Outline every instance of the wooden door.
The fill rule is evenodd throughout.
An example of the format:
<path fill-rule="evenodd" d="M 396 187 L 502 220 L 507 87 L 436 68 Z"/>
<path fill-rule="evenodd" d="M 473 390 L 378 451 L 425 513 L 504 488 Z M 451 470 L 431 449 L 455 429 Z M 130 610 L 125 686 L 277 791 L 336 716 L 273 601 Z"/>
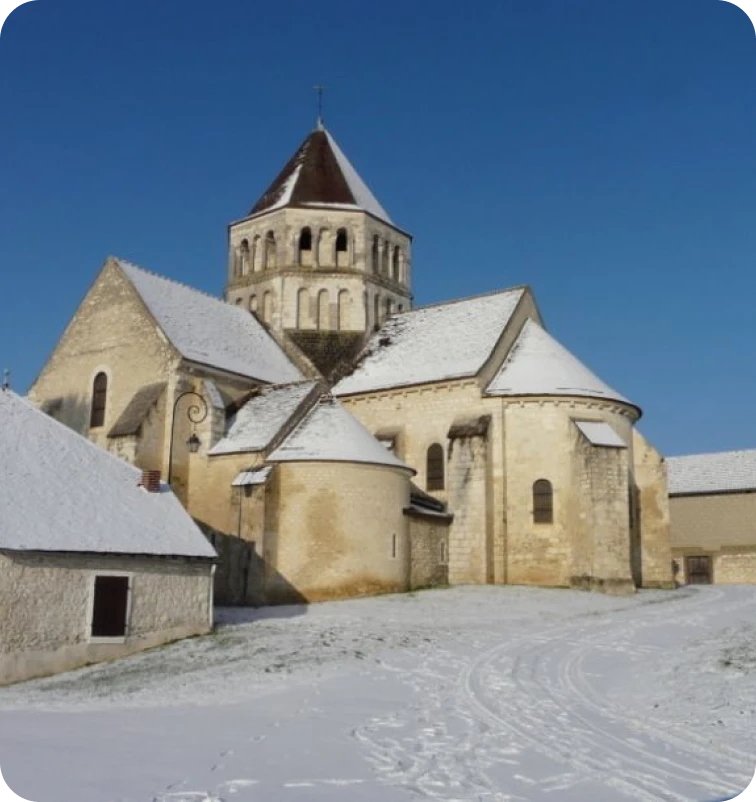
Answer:
<path fill-rule="evenodd" d="M 708 556 L 692 556 L 686 558 L 686 584 L 712 584 L 711 565 L 711 558 Z"/>

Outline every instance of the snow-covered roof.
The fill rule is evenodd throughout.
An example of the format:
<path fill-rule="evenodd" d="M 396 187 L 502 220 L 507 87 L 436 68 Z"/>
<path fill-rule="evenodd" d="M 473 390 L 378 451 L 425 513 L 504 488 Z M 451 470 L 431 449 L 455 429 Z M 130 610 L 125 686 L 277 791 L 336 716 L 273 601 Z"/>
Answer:
<path fill-rule="evenodd" d="M 290 462 L 294 461 L 323 462 L 350 462 L 383 465 L 412 470 L 397 458 L 334 398 L 325 395 L 310 411 L 293 431 L 268 458 L 268 462 Z"/>
<path fill-rule="evenodd" d="M 160 327 L 174 346 L 186 359 L 229 372 L 271 383 L 291 382 L 302 378 L 300 373 L 275 341 L 252 314 L 238 306 L 227 303 L 190 287 L 152 273 L 118 258 L 117 263 L 127 278 L 131 282 Z"/>
<path fill-rule="evenodd" d="M 164 487 L 157 493 L 150 493 L 139 487 L 141 472 L 126 462 L 111 455 L 45 414 L 9 390 L 0 390 L 0 486 L 0 550 L 134 554 L 215 558 L 215 551 L 170 490 Z"/>
<path fill-rule="evenodd" d="M 233 487 L 241 487 L 262 485 L 265 484 L 272 470 L 272 466 L 264 466 L 241 471 L 237 475 L 231 483 Z"/>
<path fill-rule="evenodd" d="M 666 459 L 668 470 L 668 489 L 670 494 L 700 494 L 756 490 L 756 449 L 700 454 L 672 457 Z"/>
<path fill-rule="evenodd" d="M 528 318 L 501 368 L 486 390 L 487 395 L 504 396 L 534 395 L 581 396 L 612 400 L 633 405 L 630 401 L 606 384 L 584 365 L 570 352 L 532 319 Z"/>
<path fill-rule="evenodd" d="M 354 372 L 340 381 L 333 390 L 334 394 L 341 396 L 397 387 L 475 376 L 490 356 L 524 293 L 523 288 L 515 288 L 496 293 L 420 308 L 393 316 L 371 338 Z"/>
<path fill-rule="evenodd" d="M 627 448 L 627 444 L 608 423 L 600 421 L 593 421 L 575 420 L 574 422 L 577 427 L 592 445 L 604 447 L 623 448 Z"/>
<path fill-rule="evenodd" d="M 285 385 L 261 388 L 259 394 L 251 398 L 232 418 L 225 436 L 209 450 L 209 455 L 218 455 L 258 451 L 265 449 L 294 414 L 316 385 L 312 380 Z"/>
<path fill-rule="evenodd" d="M 262 214 L 289 206 L 302 207 L 320 207 L 365 211 L 393 226 L 391 218 L 362 179 L 329 132 L 321 126 L 310 133 L 252 209 L 250 215 Z"/>

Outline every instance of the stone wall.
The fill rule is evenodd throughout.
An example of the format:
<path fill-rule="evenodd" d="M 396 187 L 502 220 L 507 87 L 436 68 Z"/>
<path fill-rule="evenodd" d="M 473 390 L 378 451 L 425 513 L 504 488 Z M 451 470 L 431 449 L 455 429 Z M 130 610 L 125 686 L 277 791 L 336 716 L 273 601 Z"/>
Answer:
<path fill-rule="evenodd" d="M 91 663 L 113 659 L 164 643 L 210 631 L 212 616 L 212 566 L 207 562 L 160 558 L 114 556 L 42 555 L 0 552 L 0 685 L 63 671 Z M 94 576 L 98 573 L 128 573 L 132 578 L 127 634 L 122 643 L 89 642 Z"/>
<path fill-rule="evenodd" d="M 447 585 L 449 580 L 448 566 L 449 544 L 449 528 L 450 520 L 441 516 L 412 513 L 408 515 L 410 551 L 410 577 L 409 588 L 413 590 Z"/>
<path fill-rule="evenodd" d="M 409 585 L 409 556 L 408 527 L 403 511 L 409 504 L 410 485 L 408 472 L 400 469 L 351 463 L 323 463 L 293 462 L 279 464 L 275 499 L 269 506 L 267 515 L 264 557 L 266 564 L 266 600 L 270 603 L 287 603 L 292 601 L 292 588 L 296 593 L 295 601 L 313 601 L 406 590 Z"/>
<path fill-rule="evenodd" d="M 670 532 L 670 508 L 667 490 L 667 476 L 666 465 L 660 453 L 635 429 L 633 435 L 633 475 L 637 518 L 634 522 L 640 547 L 640 585 L 646 588 L 674 588 Z"/>

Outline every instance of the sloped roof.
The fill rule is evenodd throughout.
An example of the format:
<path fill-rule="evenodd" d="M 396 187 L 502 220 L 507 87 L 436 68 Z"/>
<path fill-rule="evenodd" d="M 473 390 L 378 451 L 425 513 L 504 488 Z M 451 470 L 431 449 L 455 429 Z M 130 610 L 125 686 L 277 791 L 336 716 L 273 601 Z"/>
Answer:
<path fill-rule="evenodd" d="M 524 288 L 515 288 L 487 295 L 419 308 L 392 316 L 370 339 L 354 372 L 337 383 L 332 392 L 340 396 L 432 382 L 475 376 L 490 356 L 524 293 Z"/>
<path fill-rule="evenodd" d="M 666 458 L 668 469 L 668 489 L 670 494 L 699 494 L 756 490 L 756 449 L 710 453 L 671 457 Z"/>
<path fill-rule="evenodd" d="M 308 135 L 298 149 L 263 195 L 250 211 L 250 216 L 289 206 L 310 206 L 352 209 L 365 211 L 393 226 L 390 217 L 361 178 L 328 131 L 319 127 Z"/>
<path fill-rule="evenodd" d="M 158 400 L 167 386 L 167 382 L 159 382 L 139 388 L 107 435 L 112 438 L 137 434 L 142 424 L 153 406 Z"/>
<path fill-rule="evenodd" d="M 120 459 L 116 458 L 45 414 L 9 390 L 0 390 L 0 479 L 3 491 L 0 495 L 0 550 L 134 554 L 215 558 L 215 552 L 174 495 L 165 487 L 160 493 L 149 493 L 138 486 L 142 472 Z"/>
<path fill-rule="evenodd" d="M 275 341 L 252 314 L 241 308 L 169 279 L 156 275 L 126 261 L 117 259 L 117 264 L 134 287 L 169 340 L 186 359 L 265 382 L 278 383 L 295 381 L 303 377 Z"/>
<path fill-rule="evenodd" d="M 218 455 L 258 451 L 265 449 L 296 412 L 317 383 L 312 381 L 307 381 L 287 385 L 262 388 L 258 395 L 251 398 L 233 417 L 225 435 L 209 452 L 210 455 Z"/>
<path fill-rule="evenodd" d="M 627 448 L 627 444 L 608 423 L 601 421 L 595 421 L 573 420 L 576 426 L 592 445 L 603 447 L 622 448 Z"/>
<path fill-rule="evenodd" d="M 581 396 L 612 400 L 635 406 L 622 395 L 607 385 L 537 323 L 533 319 L 528 319 L 499 371 L 486 390 L 487 395 L 502 396 L 534 395 Z"/>
<path fill-rule="evenodd" d="M 268 458 L 268 462 L 290 462 L 294 461 L 323 462 L 350 462 L 383 465 L 412 470 L 375 439 L 372 434 L 335 399 L 325 395 L 310 411 L 294 430 Z"/>

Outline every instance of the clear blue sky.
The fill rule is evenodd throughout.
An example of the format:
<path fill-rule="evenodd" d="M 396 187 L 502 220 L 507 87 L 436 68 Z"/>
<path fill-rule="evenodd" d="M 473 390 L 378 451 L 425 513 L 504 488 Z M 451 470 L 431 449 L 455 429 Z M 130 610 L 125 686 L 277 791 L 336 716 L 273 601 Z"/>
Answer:
<path fill-rule="evenodd" d="M 524 283 L 532 285 L 549 330 L 608 382 L 644 408 L 643 432 L 667 454 L 756 447 L 756 35 L 745 13 L 717 0 L 488 0 L 484 2 L 251 2 L 38 0 L 15 10 L 0 35 L 0 365 L 12 368 L 15 389 L 26 392 L 107 255 L 113 253 L 213 293 L 221 293 L 224 279 L 226 223 L 245 214 L 312 126 L 315 114 L 314 82 L 326 84 L 326 124 L 396 222 L 414 234 L 415 299 L 418 305 Z"/>

